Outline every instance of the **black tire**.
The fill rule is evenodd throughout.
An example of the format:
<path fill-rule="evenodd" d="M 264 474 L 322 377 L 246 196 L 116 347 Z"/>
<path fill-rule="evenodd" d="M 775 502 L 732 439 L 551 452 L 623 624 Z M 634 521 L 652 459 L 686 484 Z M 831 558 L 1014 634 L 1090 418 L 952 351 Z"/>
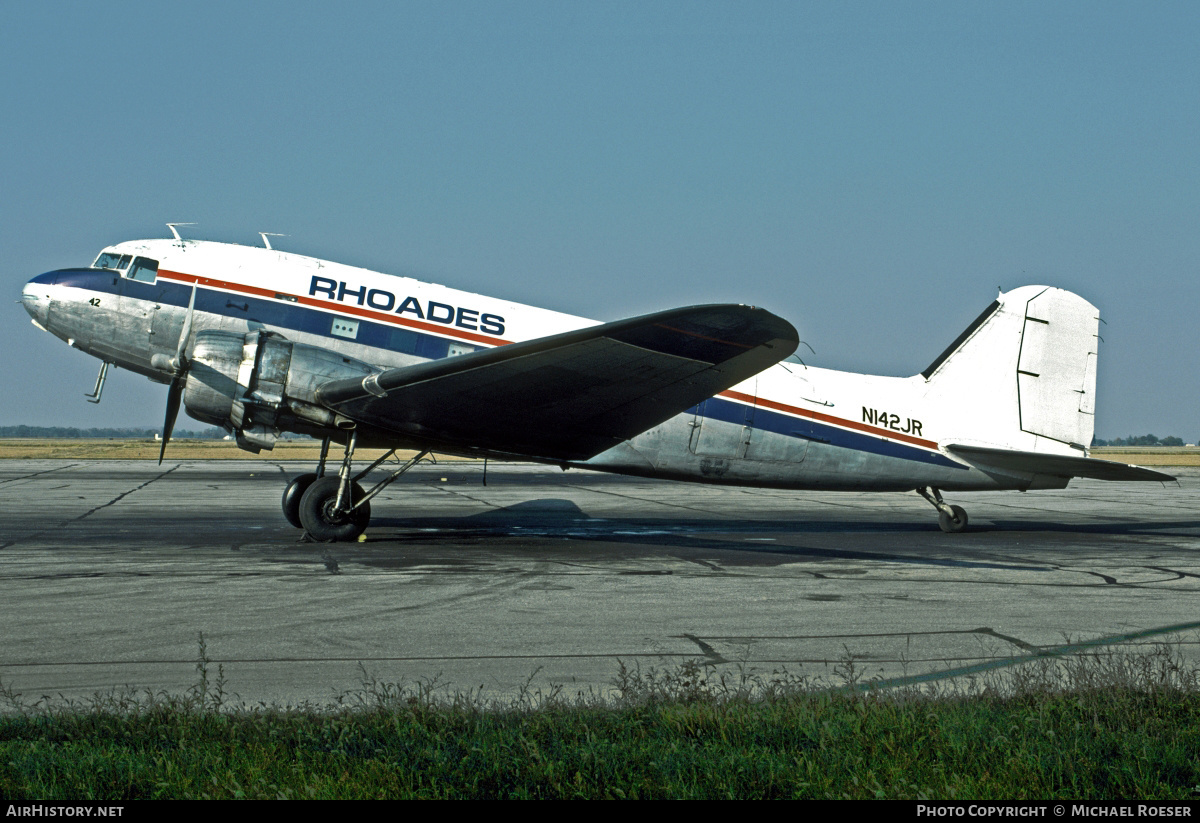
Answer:
<path fill-rule="evenodd" d="M 314 473 L 306 473 L 295 478 L 288 484 L 283 493 L 282 502 L 283 513 L 288 522 L 296 528 L 304 528 L 299 515 L 300 503 L 304 493 L 319 477 Z"/>
<path fill-rule="evenodd" d="M 939 526 L 943 532 L 950 533 L 960 533 L 966 530 L 968 523 L 968 517 L 964 508 L 954 505 L 950 507 L 953 513 L 953 517 L 944 512 L 939 511 Z"/>
<path fill-rule="evenodd" d="M 365 504 L 347 513 L 334 513 L 333 508 L 336 503 L 340 480 L 336 475 L 319 479 L 312 483 L 300 499 L 299 516 L 303 527 L 312 538 L 320 542 L 342 542 L 355 540 L 366 528 L 370 519 L 370 504 Z M 351 499 L 356 503 L 366 495 L 359 483 L 351 483 Z"/>

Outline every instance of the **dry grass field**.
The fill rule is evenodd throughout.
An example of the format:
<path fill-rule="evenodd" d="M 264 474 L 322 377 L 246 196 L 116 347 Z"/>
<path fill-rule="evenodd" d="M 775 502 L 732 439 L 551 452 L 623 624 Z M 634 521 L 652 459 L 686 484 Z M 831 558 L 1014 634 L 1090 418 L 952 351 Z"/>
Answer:
<path fill-rule="evenodd" d="M 1091 449 L 1091 455 L 1096 458 L 1145 466 L 1200 466 L 1200 448 L 1194 447 L 1105 447 Z"/>
<path fill-rule="evenodd" d="M 40 439 L 0 438 L 0 459 L 158 459 L 159 441 L 144 439 Z M 1092 455 L 1097 458 L 1146 466 L 1200 466 L 1200 448 L 1147 447 L 1143 448 L 1106 447 L 1092 450 Z M 175 439 L 168 446 L 168 457 L 173 460 L 256 459 L 261 457 L 239 449 L 233 441 Z M 278 442 L 273 451 L 260 455 L 277 460 L 295 460 L 316 461 L 319 456 L 319 444 L 311 440 Z M 374 450 L 362 450 L 355 456 L 359 460 L 377 458 L 382 452 Z M 330 453 L 332 459 L 340 458 L 340 448 L 335 446 Z M 409 457 L 412 453 L 401 453 L 400 457 Z"/>

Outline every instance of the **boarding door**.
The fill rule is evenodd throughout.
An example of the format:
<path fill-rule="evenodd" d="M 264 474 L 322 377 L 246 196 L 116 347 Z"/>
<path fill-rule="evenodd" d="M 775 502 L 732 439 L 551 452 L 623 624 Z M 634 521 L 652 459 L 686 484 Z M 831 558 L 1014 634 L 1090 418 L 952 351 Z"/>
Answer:
<path fill-rule="evenodd" d="M 733 459 L 744 458 L 752 437 L 755 409 L 754 403 L 745 403 L 724 397 L 713 397 L 699 404 L 692 422 L 692 433 L 689 447 L 694 455 Z M 756 389 L 757 379 L 748 382 Z"/>

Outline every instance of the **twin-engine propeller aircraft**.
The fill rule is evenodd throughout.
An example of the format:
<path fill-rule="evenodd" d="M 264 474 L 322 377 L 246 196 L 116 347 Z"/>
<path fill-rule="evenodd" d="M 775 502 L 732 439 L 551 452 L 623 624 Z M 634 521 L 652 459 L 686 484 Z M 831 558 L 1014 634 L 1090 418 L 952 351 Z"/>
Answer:
<path fill-rule="evenodd" d="M 318 468 L 291 481 L 282 497 L 285 518 L 317 540 L 353 540 L 368 526 L 371 499 L 430 452 L 546 463 L 658 478 L 785 489 L 916 491 L 936 508 L 943 531 L 962 532 L 969 518 L 960 506 L 945 503 L 941 491 L 1064 488 L 1073 476 L 1115 480 L 1173 480 L 1156 471 L 1089 457 L 1095 399 L 1098 311 L 1084 299 L 1060 289 L 1031 285 L 1001 294 L 926 370 L 905 379 L 820 370 L 791 358 L 799 339 L 791 324 L 762 309 L 736 305 L 693 306 L 604 323 L 272 249 L 264 235 L 264 248 L 181 239 L 172 225 L 173 239 L 129 241 L 104 249 L 89 267 L 49 271 L 26 284 L 22 302 L 36 325 L 103 361 L 91 399 L 98 403 L 109 364 L 169 385 L 160 463 L 182 402 L 192 418 L 226 428 L 244 450 L 270 450 L 284 431 L 324 440 Z M 368 490 L 359 483 L 400 449 L 418 451 Z M 352 461 L 357 447 L 388 448 L 385 456 L 356 474 Z M 340 471 L 324 476 L 330 441 L 345 445 Z"/>

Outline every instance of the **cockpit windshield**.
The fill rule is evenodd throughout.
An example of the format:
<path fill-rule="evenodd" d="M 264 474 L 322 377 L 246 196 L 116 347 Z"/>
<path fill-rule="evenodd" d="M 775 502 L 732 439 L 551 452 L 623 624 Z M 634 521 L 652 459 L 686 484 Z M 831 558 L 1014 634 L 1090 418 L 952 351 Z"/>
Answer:
<path fill-rule="evenodd" d="M 91 266 L 94 268 L 116 270 L 124 271 L 129 265 L 133 257 L 127 254 L 123 255 L 110 252 L 102 252 Z"/>
<path fill-rule="evenodd" d="M 92 268 L 118 271 L 124 278 L 153 283 L 157 279 L 158 261 L 147 258 L 111 252 L 102 252 L 92 264 Z"/>
<path fill-rule="evenodd" d="M 136 257 L 133 262 L 132 266 L 126 276 L 131 279 L 153 283 L 157 276 L 158 262 L 148 258 L 140 257 Z"/>

